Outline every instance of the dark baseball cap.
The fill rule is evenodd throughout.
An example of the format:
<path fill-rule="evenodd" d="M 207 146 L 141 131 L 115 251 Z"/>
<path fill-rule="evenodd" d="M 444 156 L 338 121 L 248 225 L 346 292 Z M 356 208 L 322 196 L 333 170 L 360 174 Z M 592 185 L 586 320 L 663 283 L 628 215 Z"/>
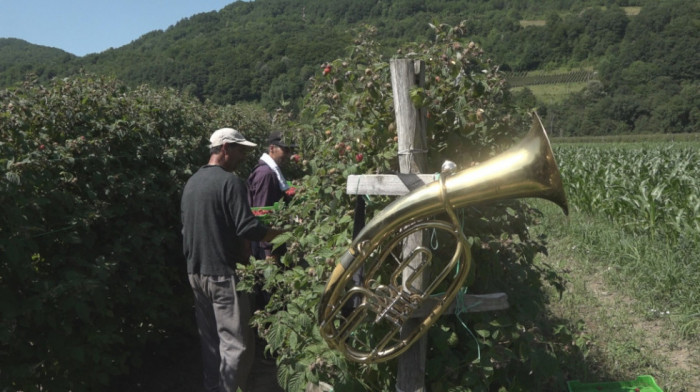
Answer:
<path fill-rule="evenodd" d="M 288 142 L 288 141 L 280 131 L 274 131 L 269 135 L 268 140 L 268 144 L 278 146 L 284 148 L 296 148 L 297 146 L 296 144 Z"/>

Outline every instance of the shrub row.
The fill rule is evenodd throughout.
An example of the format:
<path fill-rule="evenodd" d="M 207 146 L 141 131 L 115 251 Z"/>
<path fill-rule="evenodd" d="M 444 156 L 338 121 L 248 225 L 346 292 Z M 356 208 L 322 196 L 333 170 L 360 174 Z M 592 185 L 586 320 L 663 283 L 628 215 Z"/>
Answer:
<path fill-rule="evenodd" d="M 2 390 L 80 391 L 101 389 L 114 377 L 140 365 L 144 347 L 178 332 L 188 332 L 191 327 L 190 294 L 186 286 L 184 263 L 181 255 L 179 199 L 184 180 L 207 159 L 206 138 L 211 131 L 222 124 L 239 125 L 252 129 L 253 136 L 263 131 L 262 120 L 245 121 L 233 108 L 210 108 L 170 90 L 130 89 L 113 79 L 85 76 L 53 82 L 46 86 L 29 81 L 16 89 L 0 91 L 0 244 L 0 385 Z"/>

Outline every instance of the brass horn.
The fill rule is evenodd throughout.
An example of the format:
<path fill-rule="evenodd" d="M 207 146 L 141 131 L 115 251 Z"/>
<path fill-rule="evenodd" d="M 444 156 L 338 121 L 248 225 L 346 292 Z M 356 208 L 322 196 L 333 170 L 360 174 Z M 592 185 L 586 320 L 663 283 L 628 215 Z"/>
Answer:
<path fill-rule="evenodd" d="M 356 237 L 332 272 L 321 299 L 318 316 L 321 335 L 331 347 L 340 351 L 350 360 L 362 363 L 382 362 L 397 357 L 418 340 L 441 315 L 454 299 L 467 277 L 471 262 L 469 247 L 454 209 L 480 203 L 506 199 L 536 197 L 549 200 L 559 205 L 567 215 L 568 207 L 560 176 L 547 135 L 538 116 L 534 114 L 531 129 L 524 139 L 514 147 L 479 165 L 451 175 L 442 173 L 439 180 L 423 186 L 395 200 L 370 221 Z M 429 249 L 420 246 L 411 252 L 404 252 L 401 245 L 407 236 L 426 230 L 438 230 L 454 238 L 457 247 L 449 260 L 437 260 Z M 432 280 L 421 289 L 416 289 L 413 283 L 429 266 Z M 451 222 L 427 218 L 443 212 L 447 213 Z M 362 268 L 362 281 L 358 284 L 353 282 L 353 276 Z M 410 318 L 417 319 L 408 331 L 403 324 Z M 435 304 L 426 311 L 426 304 Z"/>

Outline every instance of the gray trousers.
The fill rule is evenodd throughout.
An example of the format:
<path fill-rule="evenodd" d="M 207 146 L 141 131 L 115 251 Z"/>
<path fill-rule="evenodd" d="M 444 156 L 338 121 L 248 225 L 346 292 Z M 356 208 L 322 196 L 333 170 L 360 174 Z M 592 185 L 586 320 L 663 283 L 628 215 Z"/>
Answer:
<path fill-rule="evenodd" d="M 236 291 L 234 278 L 230 276 L 209 276 L 189 274 L 189 281 L 194 293 L 195 303 L 195 314 L 201 341 L 201 351 L 204 375 L 204 387 L 206 392 L 236 392 L 238 387 L 244 391 L 282 391 L 277 382 L 275 362 L 263 361 L 256 353 L 255 345 L 254 332 L 249 324 L 251 315 L 250 299 L 248 294 Z"/>

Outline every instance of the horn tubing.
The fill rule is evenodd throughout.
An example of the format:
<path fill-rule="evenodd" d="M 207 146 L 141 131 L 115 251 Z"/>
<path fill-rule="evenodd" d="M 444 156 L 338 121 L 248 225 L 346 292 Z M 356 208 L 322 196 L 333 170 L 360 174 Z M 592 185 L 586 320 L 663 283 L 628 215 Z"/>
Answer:
<path fill-rule="evenodd" d="M 557 203 L 568 216 L 568 207 L 565 195 L 562 190 L 562 181 L 545 131 L 538 116 L 535 114 L 530 131 L 519 144 L 494 158 L 478 166 L 467 169 L 447 178 L 444 183 L 446 200 L 442 200 L 442 181 L 436 181 L 413 191 L 391 203 L 366 225 L 358 234 L 348 250 L 340 259 L 340 263 L 333 272 L 326 289 L 327 292 L 334 287 L 355 259 L 360 243 L 364 241 L 370 241 L 365 247 L 372 249 L 382 242 L 384 237 L 411 221 L 423 218 L 444 211 L 444 202 L 450 203 L 453 209 L 485 201 L 492 201 L 524 197 L 539 197 Z"/>
<path fill-rule="evenodd" d="M 467 169 L 447 178 L 445 184 L 446 202 L 457 208 L 485 201 L 492 201 L 525 197 L 537 197 L 549 200 L 560 206 L 568 215 L 568 207 L 565 195 L 562 191 L 562 183 L 548 139 L 539 119 L 535 116 L 531 130 L 521 143 L 492 159 L 478 166 Z M 436 181 L 413 191 L 391 203 L 362 229 L 351 246 L 354 250 L 361 241 L 368 240 L 372 249 L 384 236 L 411 221 L 433 215 L 444 210 L 441 194 L 441 181 Z M 343 266 L 347 269 L 351 260 L 342 258 Z"/>
<path fill-rule="evenodd" d="M 342 305 L 338 303 L 347 283 L 351 280 L 352 274 L 361 267 L 371 250 L 376 249 L 388 236 L 409 224 L 447 210 L 455 221 L 453 209 L 478 203 L 508 199 L 537 197 L 549 200 L 560 206 L 568 216 L 568 207 L 560 176 L 547 135 L 539 118 L 535 112 L 530 130 L 520 143 L 497 156 L 479 165 L 421 187 L 392 202 L 365 226 L 342 256 L 332 273 L 321 298 L 318 315 L 322 335 L 332 338 L 336 329 L 331 316 L 336 315 Z M 431 325 L 456 294 L 457 290 L 466 276 L 466 271 L 460 271 L 460 278 L 454 281 L 443 301 L 434 311 L 435 315 L 426 318 L 416 334 L 420 334 Z M 466 257 L 470 257 L 468 248 L 460 250 Z M 396 346 L 384 354 L 392 357 Z M 362 358 L 369 360 L 375 354 Z M 343 344 L 334 340 L 333 345 Z M 356 361 L 360 354 L 354 354 Z"/>

